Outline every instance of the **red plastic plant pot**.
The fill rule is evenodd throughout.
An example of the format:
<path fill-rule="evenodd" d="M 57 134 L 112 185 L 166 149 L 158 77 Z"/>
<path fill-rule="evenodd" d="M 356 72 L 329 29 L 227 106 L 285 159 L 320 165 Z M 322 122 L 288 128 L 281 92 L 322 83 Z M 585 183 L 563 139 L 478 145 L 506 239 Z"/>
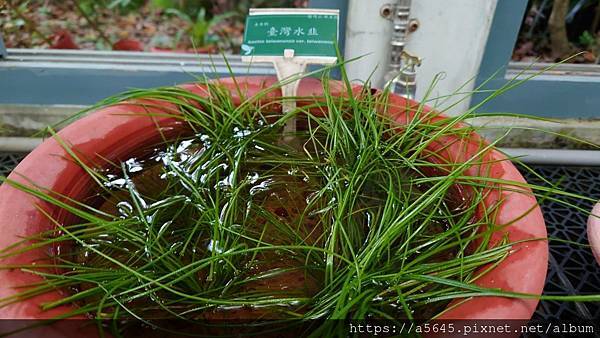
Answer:
<path fill-rule="evenodd" d="M 588 240 L 591 246 L 592 251 L 598 263 L 600 264 L 600 202 L 595 205 L 592 211 L 591 215 L 589 216 L 588 223 Z"/>
<path fill-rule="evenodd" d="M 91 166 L 110 161 L 117 163 L 135 155 L 137 151 L 159 143 L 164 135 L 168 137 L 189 133 L 186 124 L 172 116 L 168 117 L 163 113 L 170 108 L 167 104 L 143 106 L 125 103 L 101 109 L 73 123 L 58 133 L 59 138 Z M 510 241 L 515 242 L 507 258 L 477 281 L 478 285 L 522 293 L 541 294 L 546 277 L 548 258 L 547 240 L 521 241 L 529 239 L 545 239 L 547 235 L 544 220 L 535 198 L 528 189 L 523 193 L 500 187 L 484 201 L 489 205 L 502 200 L 496 218 L 499 230 L 495 232 L 492 241 L 497 241 L 507 234 Z M 82 167 L 73 160 L 61 144 L 54 138 L 50 138 L 28 155 L 8 177 L 12 180 L 62 194 L 77 200 L 83 200 L 91 194 L 93 183 Z M 5 247 L 26 236 L 50 229 L 52 225 L 38 207 L 49 211 L 58 221 L 69 222 L 69 216 L 59 209 L 7 184 L 0 186 L 0 216 L 3 234 L 0 238 L 0 247 Z M 479 297 L 458 303 L 442 315 L 442 319 L 530 319 L 537 305 L 538 300 L 495 297 Z M 58 291 L 15 303 L 0 308 L 0 318 L 36 319 L 53 317 L 67 311 L 67 306 L 49 311 L 42 311 L 39 304 L 64 297 Z M 481 146 L 481 138 L 474 133 L 467 141 L 454 139 L 449 136 L 432 143 L 428 151 L 437 155 L 431 161 L 451 160 L 455 164 L 474 155 Z M 234 100 L 239 105 L 241 92 L 247 98 L 276 83 L 276 79 L 269 77 L 236 78 L 239 92 L 231 79 L 217 80 L 229 89 Z M 493 164 L 485 173 L 493 178 L 524 183 L 524 179 L 515 167 L 499 152 L 492 150 L 486 155 Z M 16 270 L 0 270 L 0 297 L 12 296 L 17 292 L 15 288 L 31 282 L 40 281 L 40 277 Z M 413 115 L 406 109 L 417 104 L 392 94 L 385 111 L 401 123 L 408 121 Z M 323 90 L 320 81 L 312 79 L 302 79 L 298 95 L 303 97 L 322 96 Z M 44 250 L 40 249 L 5 260 L 1 264 L 24 264 L 46 256 Z M 205 85 L 192 84 L 181 87 L 204 97 L 209 95 Z M 330 89 L 334 97 L 347 94 L 340 83 L 332 82 Z M 472 166 L 464 172 L 468 175 L 481 175 L 481 167 Z M 263 100 L 267 100 L 280 96 L 280 90 L 273 90 Z M 61 336 L 61 329 L 49 329 L 47 334 Z M 309 99 L 299 101 L 298 106 L 310 103 Z"/>

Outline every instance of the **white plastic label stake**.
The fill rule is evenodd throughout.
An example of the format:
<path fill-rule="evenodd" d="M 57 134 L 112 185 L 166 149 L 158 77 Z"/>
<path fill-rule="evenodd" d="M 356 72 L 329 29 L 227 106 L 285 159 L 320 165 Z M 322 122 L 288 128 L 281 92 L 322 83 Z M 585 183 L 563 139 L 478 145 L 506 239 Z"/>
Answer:
<path fill-rule="evenodd" d="M 252 57 L 242 56 L 242 62 L 271 62 L 274 66 L 276 73 L 279 82 L 285 82 L 281 87 L 283 99 L 282 106 L 283 113 L 287 113 L 293 111 L 296 107 L 296 100 L 286 100 L 285 98 L 293 97 L 297 96 L 300 81 L 306 69 L 308 64 L 318 64 L 329 65 L 333 64 L 337 61 L 337 57 L 296 57 L 294 49 L 285 49 L 283 56 L 256 56 Z M 296 119 L 292 118 L 286 125 L 284 129 L 284 133 L 293 133 L 296 129 Z M 293 81 L 287 81 L 295 76 L 298 78 Z"/>
<path fill-rule="evenodd" d="M 291 99 L 285 99 L 297 96 L 297 94 L 300 82 L 300 75 L 306 71 L 307 64 L 294 59 L 294 49 L 285 49 L 283 58 L 278 59 L 273 62 L 279 82 L 285 81 L 295 76 L 299 78 L 290 82 L 289 81 L 282 85 L 281 87 L 283 99 L 282 104 L 283 113 L 287 113 L 296 109 L 296 101 Z M 289 135 L 296 132 L 296 119 L 292 117 L 286 124 L 284 128 L 284 134 Z"/>

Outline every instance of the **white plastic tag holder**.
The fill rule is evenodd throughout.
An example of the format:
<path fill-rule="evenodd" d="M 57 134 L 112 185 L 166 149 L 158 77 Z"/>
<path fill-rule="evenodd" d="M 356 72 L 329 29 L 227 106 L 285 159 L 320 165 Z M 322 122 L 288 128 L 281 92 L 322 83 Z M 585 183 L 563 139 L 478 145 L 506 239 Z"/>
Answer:
<path fill-rule="evenodd" d="M 242 56 L 242 62 L 269 62 L 273 64 L 275 69 L 278 80 L 281 84 L 282 98 L 282 109 L 284 114 L 296 110 L 296 100 L 287 98 L 293 98 L 297 96 L 299 86 L 302 76 L 305 72 L 308 64 L 314 64 L 329 65 L 333 64 L 337 61 L 337 57 L 323 57 L 317 56 L 313 57 L 307 56 L 295 56 L 295 49 L 284 49 L 284 56 Z M 296 118 L 291 118 L 284 128 L 284 134 L 288 135 L 296 132 Z M 290 81 L 293 77 L 295 79 Z"/>

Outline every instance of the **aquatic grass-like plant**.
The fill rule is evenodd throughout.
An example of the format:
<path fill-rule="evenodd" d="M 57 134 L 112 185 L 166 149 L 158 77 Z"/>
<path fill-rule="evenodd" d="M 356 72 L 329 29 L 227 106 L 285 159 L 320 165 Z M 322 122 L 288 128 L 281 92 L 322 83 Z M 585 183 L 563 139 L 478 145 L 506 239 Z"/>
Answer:
<path fill-rule="evenodd" d="M 61 318 L 82 315 L 111 322 L 113 333 L 123 332 L 130 323 L 140 322 L 169 331 L 160 320 L 173 318 L 185 323 L 208 323 L 231 319 L 285 322 L 322 320 L 311 333 L 330 336 L 338 327 L 337 319 L 431 319 L 440 315 L 451 300 L 463 301 L 472 297 L 491 296 L 558 299 L 576 301 L 599 300 L 599 296 L 540 296 L 479 287 L 474 282 L 508 257 L 515 243 L 506 236 L 494 242 L 491 235 L 509 224 L 498 225 L 495 218 L 502 203 L 499 192 L 504 189 L 545 198 L 572 195 L 555 189 L 491 178 L 489 174 L 499 162 L 491 156 L 495 143 L 484 142 L 464 120 L 472 118 L 477 107 L 458 117 L 446 117 L 417 104 L 397 104 L 386 90 L 377 92 L 323 79 L 323 96 L 308 98 L 272 98 L 272 87 L 238 104 L 216 81 L 198 86 L 211 93 L 208 98 L 177 87 L 130 91 L 102 103 L 106 106 L 128 100 L 132 105 L 161 106 L 165 114 L 183 120 L 193 136 L 168 140 L 145 156 L 93 169 L 71 149 L 68 153 L 92 175 L 97 185 L 95 202 L 76 201 L 10 180 L 4 181 L 78 217 L 78 222 L 66 225 L 41 208 L 56 229 L 35 235 L 0 251 L 2 259 L 42 247 L 62 248 L 52 252 L 47 261 L 3 268 L 16 268 L 43 277 L 43 282 L 25 286 L 17 294 L 0 300 L 0 307 L 55 290 L 66 291 L 65 298 L 41 305 L 45 311 L 67 304 L 77 305 Z M 276 113 L 277 106 L 286 99 L 303 100 L 309 103 L 287 114 Z M 282 135 L 283 125 L 295 118 L 299 127 L 292 135 Z M 465 151 L 446 157 L 449 147 L 459 145 Z M 409 110 L 403 119 L 394 112 Z M 341 87 L 345 95 L 332 95 Z"/>

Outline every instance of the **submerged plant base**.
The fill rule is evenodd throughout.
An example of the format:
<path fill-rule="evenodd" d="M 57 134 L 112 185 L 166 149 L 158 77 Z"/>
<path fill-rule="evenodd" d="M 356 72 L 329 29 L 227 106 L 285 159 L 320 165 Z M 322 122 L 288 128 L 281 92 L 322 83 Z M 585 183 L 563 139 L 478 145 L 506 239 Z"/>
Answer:
<path fill-rule="evenodd" d="M 443 117 L 411 104 L 401 108 L 409 112 L 401 118 L 393 114 L 389 94 L 348 89 L 346 96 L 332 97 L 326 81 L 323 96 L 313 97 L 295 111 L 285 115 L 270 113 L 280 101 L 261 102 L 264 96 L 236 103 L 235 95 L 215 84 L 201 87 L 211 95 L 199 95 L 177 88 L 136 91 L 117 98 L 132 100 L 131 107 L 159 106 L 167 114 L 183 121 L 194 135 L 164 140 L 150 154 L 93 168 L 75 149 L 67 152 L 98 184 L 95 195 L 80 203 L 15 182 L 11 184 L 61 209 L 63 215 L 41 209 L 55 229 L 26 237 L 27 249 L 17 245 L 3 249 L 3 257 L 12 257 L 37 248 L 54 247 L 50 262 L 19 265 L 29 273 L 43 277 L 46 282 L 36 284 L 33 291 L 2 300 L 6 304 L 54 290 L 72 290 L 64 297 L 41 304 L 45 312 L 75 303 L 62 317 L 83 315 L 111 322 L 110 329 L 120 333 L 132 322 L 151 327 L 170 319 L 195 322 L 234 320 L 281 320 L 285 323 L 316 322 L 313 334 L 328 335 L 342 319 L 428 319 L 438 317 L 452 299 L 451 309 L 467 297 L 502 295 L 501 290 L 481 288 L 476 283 L 516 251 L 528 249 L 511 242 L 502 229 L 515 220 L 496 221 L 502 202 L 498 187 L 502 180 L 489 179 L 504 169 L 491 154 L 492 149 L 458 119 Z M 298 133 L 282 136 L 282 128 L 292 118 L 297 119 Z M 515 217 L 525 217 L 534 206 L 522 205 L 526 210 Z M 64 211 L 78 218 L 65 223 Z"/>
<path fill-rule="evenodd" d="M 281 130 L 267 126 L 253 130 L 239 131 L 218 143 L 225 146 L 215 151 L 209 136 L 204 134 L 194 138 L 177 142 L 145 159 L 130 158 L 122 164 L 123 172 L 109 175 L 105 186 L 111 189 L 100 194 L 102 201 L 98 211 L 114 216 L 111 220 L 116 225 L 86 231 L 85 245 L 74 243 L 74 251 L 65 250 L 59 258 L 69 262 L 74 254 L 78 266 L 109 270 L 118 267 L 97 253 L 96 249 L 133 269 L 144 267 L 156 275 L 167 272 L 166 259 L 177 268 L 191 266 L 204 259 L 205 265 L 194 268 L 183 288 L 194 287 L 200 290 L 215 289 L 214 294 L 226 299 L 248 296 L 281 299 L 281 304 L 254 305 L 218 305 L 211 308 L 188 309 L 185 317 L 205 320 L 294 318 L 310 312 L 312 298 L 325 288 L 326 263 L 324 258 L 327 230 L 338 204 L 329 181 L 323 174 L 337 169 L 319 158 L 327 154 L 327 149 L 310 149 L 315 141 L 323 145 L 326 139 L 302 130 L 303 137 L 295 136 L 285 137 L 287 144 L 273 145 L 273 141 L 281 140 Z M 396 175 L 397 183 L 389 185 L 388 192 L 378 187 L 380 175 L 367 176 L 359 195 L 352 196 L 354 209 L 343 217 L 343 222 L 353 227 L 353 240 L 357 253 L 377 238 L 368 234 L 376 226 L 390 192 L 406 199 L 405 204 L 411 204 L 422 195 L 425 184 L 414 183 L 420 176 L 399 165 L 394 168 L 377 168 L 388 171 L 383 175 Z M 431 238 L 451 228 L 453 219 L 462 212 L 459 200 L 451 200 L 446 196 L 439 211 L 414 238 L 418 241 Z M 137 315 L 144 317 L 169 318 L 174 315 L 152 304 L 161 296 L 157 294 L 155 299 L 150 298 L 135 304 L 136 308 L 148 307 Z M 415 318 L 429 318 L 444 309 L 446 301 L 416 309 Z M 449 248 L 430 260 L 440 262 L 454 258 L 459 249 Z M 231 145 L 230 155 L 243 151 L 243 159 L 232 165 L 223 149 Z M 397 318 L 406 317 L 402 310 L 391 306 L 385 312 Z M 82 283 L 73 294 L 92 289 L 94 285 Z M 387 249 L 394 251 L 402 246 L 399 240 Z M 343 185 L 350 186 L 350 172 Z M 127 234 L 113 227 L 127 227 Z M 231 253 L 226 257 L 219 257 L 226 252 Z"/>

